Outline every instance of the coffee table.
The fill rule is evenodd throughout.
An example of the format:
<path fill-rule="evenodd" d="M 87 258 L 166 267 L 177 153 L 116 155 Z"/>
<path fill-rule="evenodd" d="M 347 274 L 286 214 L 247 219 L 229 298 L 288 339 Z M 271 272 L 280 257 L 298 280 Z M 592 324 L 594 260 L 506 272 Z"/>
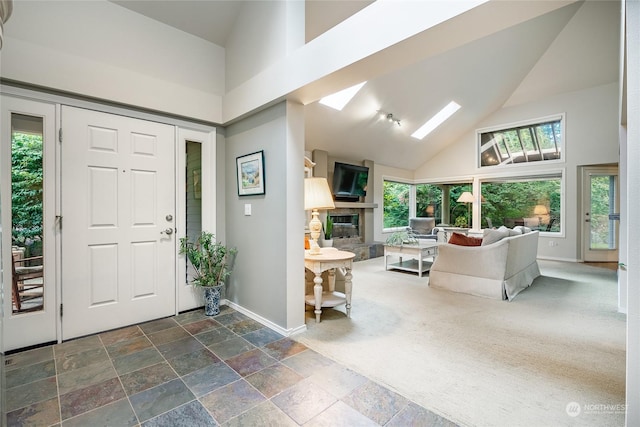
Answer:
<path fill-rule="evenodd" d="M 423 273 L 429 271 L 438 253 L 438 246 L 443 243 L 432 241 L 426 241 L 415 244 L 389 245 L 384 245 L 385 270 L 393 269 L 419 273 L 417 274 L 421 278 Z M 394 263 L 388 263 L 388 257 L 395 255 L 400 260 Z"/>

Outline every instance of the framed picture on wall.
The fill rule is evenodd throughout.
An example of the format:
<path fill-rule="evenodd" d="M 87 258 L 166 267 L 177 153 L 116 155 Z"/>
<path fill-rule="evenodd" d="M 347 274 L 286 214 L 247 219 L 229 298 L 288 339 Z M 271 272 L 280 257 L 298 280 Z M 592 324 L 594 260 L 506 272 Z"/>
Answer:
<path fill-rule="evenodd" d="M 264 156 L 263 151 L 257 152 L 238 157 L 237 158 L 237 173 L 238 195 L 241 196 L 256 195 L 265 194 Z"/>

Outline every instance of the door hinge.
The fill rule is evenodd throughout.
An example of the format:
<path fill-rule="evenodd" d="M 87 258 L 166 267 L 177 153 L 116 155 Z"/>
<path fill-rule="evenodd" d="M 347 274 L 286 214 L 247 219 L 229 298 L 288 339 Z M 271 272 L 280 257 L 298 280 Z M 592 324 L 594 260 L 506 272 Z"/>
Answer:
<path fill-rule="evenodd" d="M 61 302 L 60 307 L 60 317 L 64 316 L 63 315 L 63 305 Z"/>
<path fill-rule="evenodd" d="M 59 128 L 59 142 L 62 143 L 63 137 L 63 133 L 62 128 Z"/>
<path fill-rule="evenodd" d="M 56 223 L 58 224 L 60 231 L 62 228 L 62 221 L 63 217 L 60 215 L 56 215 L 55 217 L 56 219 Z"/>

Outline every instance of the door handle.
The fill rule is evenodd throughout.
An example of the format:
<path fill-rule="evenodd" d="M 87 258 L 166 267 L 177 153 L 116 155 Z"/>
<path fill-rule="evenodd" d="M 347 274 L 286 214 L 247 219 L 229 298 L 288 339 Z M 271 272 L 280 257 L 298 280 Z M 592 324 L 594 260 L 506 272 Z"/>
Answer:
<path fill-rule="evenodd" d="M 168 228 L 160 232 L 160 234 L 165 234 L 169 235 L 173 234 L 174 231 L 173 228 Z"/>

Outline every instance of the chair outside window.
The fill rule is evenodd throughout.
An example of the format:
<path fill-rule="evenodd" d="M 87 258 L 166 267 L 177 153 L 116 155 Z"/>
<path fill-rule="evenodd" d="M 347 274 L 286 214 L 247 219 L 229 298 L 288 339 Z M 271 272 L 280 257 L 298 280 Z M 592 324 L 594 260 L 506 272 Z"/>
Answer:
<path fill-rule="evenodd" d="M 43 262 L 43 257 L 39 256 L 26 258 L 21 258 L 18 254 L 14 254 L 12 265 L 12 283 L 13 313 L 39 310 L 43 308 L 44 285 Z"/>

